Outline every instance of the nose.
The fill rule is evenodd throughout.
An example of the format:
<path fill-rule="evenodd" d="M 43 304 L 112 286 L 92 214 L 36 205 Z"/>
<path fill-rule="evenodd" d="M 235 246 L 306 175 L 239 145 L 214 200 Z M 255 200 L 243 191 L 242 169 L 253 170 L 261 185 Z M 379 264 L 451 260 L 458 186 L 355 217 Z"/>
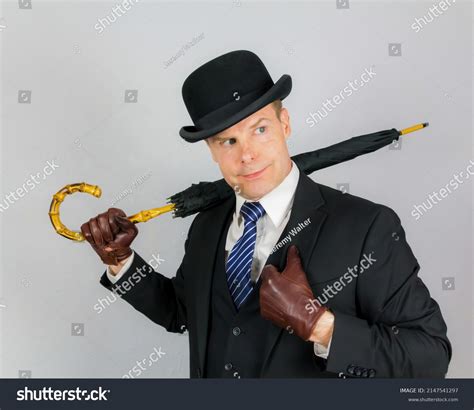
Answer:
<path fill-rule="evenodd" d="M 242 144 L 241 161 L 242 163 L 246 163 L 254 161 L 256 157 L 255 149 L 254 148 L 248 141 L 244 141 Z"/>

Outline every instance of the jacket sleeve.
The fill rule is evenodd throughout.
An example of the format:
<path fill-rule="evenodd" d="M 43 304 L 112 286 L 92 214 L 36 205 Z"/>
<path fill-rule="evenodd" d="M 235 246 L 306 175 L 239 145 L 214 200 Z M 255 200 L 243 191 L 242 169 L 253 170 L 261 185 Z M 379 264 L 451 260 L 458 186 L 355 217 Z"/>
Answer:
<path fill-rule="evenodd" d="M 188 254 L 186 253 L 196 217 L 192 223 L 185 241 L 185 254 L 174 278 L 169 278 L 157 272 L 136 252 L 132 263 L 130 267 L 114 285 L 109 279 L 105 271 L 99 280 L 103 286 L 119 295 L 123 299 L 154 322 L 164 327 L 168 332 L 183 333 L 187 328 L 186 300 L 185 291 L 185 268 L 187 264 Z"/>
<path fill-rule="evenodd" d="M 364 377 L 432 377 L 441 378 L 445 377 L 452 354 L 451 345 L 447 337 L 447 328 L 437 302 L 431 298 L 428 289 L 418 276 L 419 264 L 406 240 L 404 231 L 397 215 L 391 208 L 381 205 L 381 209 L 370 225 L 362 249 L 356 282 L 355 301 L 357 308 L 357 316 L 332 310 L 335 316 L 333 336 L 326 370 L 347 376 Z"/>

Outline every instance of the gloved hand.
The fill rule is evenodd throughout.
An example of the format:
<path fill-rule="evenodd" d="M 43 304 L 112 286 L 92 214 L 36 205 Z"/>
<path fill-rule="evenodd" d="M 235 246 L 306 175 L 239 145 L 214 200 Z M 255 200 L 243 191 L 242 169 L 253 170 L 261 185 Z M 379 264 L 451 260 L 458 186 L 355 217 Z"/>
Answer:
<path fill-rule="evenodd" d="M 137 235 L 138 231 L 136 225 L 128 220 L 123 210 L 115 208 L 109 208 L 107 211 L 91 219 L 81 226 L 81 231 L 85 238 L 100 257 L 104 264 L 111 265 L 115 265 L 129 257 L 132 253 L 130 245 Z"/>
<path fill-rule="evenodd" d="M 299 337 L 306 341 L 310 340 L 314 327 L 321 316 L 328 308 L 321 306 L 317 300 L 314 300 L 312 306 L 314 310 L 311 314 L 305 307 L 314 296 L 302 267 L 300 257 L 296 245 L 291 245 L 288 250 L 287 255 L 287 263 L 285 269 L 280 274 L 274 265 L 266 265 L 263 269 L 261 275 L 262 282 L 259 293 L 260 301 L 260 311 L 262 316 L 266 319 L 271 321 L 275 324 L 290 331 L 290 327 Z"/>

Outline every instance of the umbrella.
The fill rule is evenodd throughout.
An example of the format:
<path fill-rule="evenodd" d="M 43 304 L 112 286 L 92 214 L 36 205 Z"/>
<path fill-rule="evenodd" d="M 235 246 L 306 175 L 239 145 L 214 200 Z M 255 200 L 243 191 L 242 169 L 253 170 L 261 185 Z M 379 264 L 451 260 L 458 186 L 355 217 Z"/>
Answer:
<path fill-rule="evenodd" d="M 428 123 L 424 123 L 399 131 L 394 128 L 373 133 L 357 136 L 330 146 L 317 150 L 296 155 L 291 157 L 301 171 L 308 175 L 316 171 L 357 157 L 377 150 L 392 143 L 394 140 L 398 140 L 400 135 L 406 134 L 428 126 Z M 173 212 L 173 217 L 186 217 L 215 206 L 234 194 L 234 190 L 228 185 L 224 178 L 213 182 L 201 182 L 169 197 L 167 203 L 171 203 L 175 205 Z"/>
<path fill-rule="evenodd" d="M 296 155 L 291 157 L 301 171 L 308 175 L 316 171 L 357 157 L 377 150 L 392 143 L 402 135 L 427 127 L 429 123 L 421 123 L 399 131 L 394 128 L 355 137 L 321 149 Z M 217 205 L 234 194 L 234 190 L 228 185 L 224 178 L 211 182 L 201 182 L 192 185 L 186 189 L 167 198 L 168 205 L 142 211 L 127 217 L 133 223 L 145 222 L 161 214 L 172 211 L 174 218 L 179 217 L 183 218 L 211 208 Z M 50 207 L 49 215 L 52 224 L 57 233 L 71 240 L 84 241 L 83 233 L 69 230 L 60 220 L 60 206 L 66 196 L 76 192 L 88 193 L 96 197 L 102 196 L 100 187 L 83 182 L 66 185 L 54 195 Z"/>

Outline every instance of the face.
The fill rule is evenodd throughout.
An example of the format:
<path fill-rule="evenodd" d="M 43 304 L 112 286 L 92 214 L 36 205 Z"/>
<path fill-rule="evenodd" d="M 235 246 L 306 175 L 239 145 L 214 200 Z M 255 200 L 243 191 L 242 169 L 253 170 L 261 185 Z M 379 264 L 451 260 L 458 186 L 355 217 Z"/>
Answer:
<path fill-rule="evenodd" d="M 281 183 L 291 170 L 291 160 L 287 146 L 287 139 L 291 132 L 288 110 L 282 107 L 279 121 L 272 103 L 268 104 L 257 112 L 219 133 L 205 140 L 211 152 L 213 160 L 217 163 L 226 182 L 243 197 L 249 200 L 258 200 Z"/>

